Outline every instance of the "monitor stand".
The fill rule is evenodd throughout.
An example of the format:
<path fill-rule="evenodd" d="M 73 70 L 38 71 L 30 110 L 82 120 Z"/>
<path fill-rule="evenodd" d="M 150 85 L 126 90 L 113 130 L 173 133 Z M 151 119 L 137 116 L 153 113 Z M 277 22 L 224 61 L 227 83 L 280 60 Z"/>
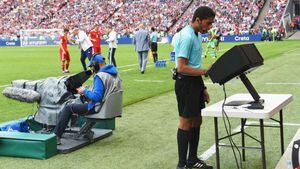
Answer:
<path fill-rule="evenodd" d="M 250 106 L 246 107 L 249 109 L 264 109 L 264 105 L 263 107 L 264 100 L 262 99 L 258 100 L 260 101 L 256 101 L 250 102 Z"/>
<path fill-rule="evenodd" d="M 243 83 L 253 98 L 255 100 L 249 104 L 252 104 L 246 108 L 250 109 L 264 109 L 263 102 L 264 104 L 264 100 L 262 98 L 261 100 L 259 95 L 249 80 L 245 74 L 246 73 L 241 73 L 243 74 L 239 75 L 240 78 Z"/>

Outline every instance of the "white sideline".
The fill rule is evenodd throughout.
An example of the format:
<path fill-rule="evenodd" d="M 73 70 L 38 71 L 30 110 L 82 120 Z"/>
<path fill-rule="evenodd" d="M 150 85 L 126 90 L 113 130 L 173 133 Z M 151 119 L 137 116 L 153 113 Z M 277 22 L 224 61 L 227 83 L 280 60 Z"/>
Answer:
<path fill-rule="evenodd" d="M 137 64 L 129 64 L 131 65 L 126 65 L 120 66 L 117 68 L 123 68 L 139 65 Z"/>
<path fill-rule="evenodd" d="M 277 82 L 278 83 L 274 82 L 269 82 L 265 84 L 270 85 L 300 85 L 300 83 L 291 83 Z"/>
<path fill-rule="evenodd" d="M 125 72 L 133 70 L 134 69 L 127 69 L 123 70 L 118 71 L 120 72 Z"/>
<path fill-rule="evenodd" d="M 146 80 L 136 79 L 133 81 L 139 82 L 143 82 L 156 83 L 163 83 L 166 81 L 160 80 Z"/>
<path fill-rule="evenodd" d="M 216 153 L 215 146 L 215 144 L 213 144 L 213 145 L 198 157 L 203 160 L 204 160 L 204 161 L 208 159 Z M 296 123 L 283 123 L 284 126 L 300 126 L 300 124 Z M 247 125 L 254 124 L 259 124 L 259 122 L 255 121 L 247 121 L 246 123 Z M 231 131 L 235 132 L 239 132 L 241 128 L 240 124 L 239 126 L 238 126 L 234 129 Z M 264 124 L 271 125 L 278 125 L 278 123 L 272 122 L 264 122 Z M 250 126 L 245 126 L 244 129 L 248 127 Z M 221 147 L 218 148 L 221 149 Z"/>
<path fill-rule="evenodd" d="M 0 88 L 12 86 L 10 84 L 8 85 L 4 85 L 0 86 Z"/>
<path fill-rule="evenodd" d="M 210 157 L 214 155 L 216 151 L 215 146 L 215 144 L 213 144 L 213 145 L 202 154 L 201 154 L 199 158 L 204 161 L 208 160 Z M 221 149 L 221 147 L 218 148 Z"/>

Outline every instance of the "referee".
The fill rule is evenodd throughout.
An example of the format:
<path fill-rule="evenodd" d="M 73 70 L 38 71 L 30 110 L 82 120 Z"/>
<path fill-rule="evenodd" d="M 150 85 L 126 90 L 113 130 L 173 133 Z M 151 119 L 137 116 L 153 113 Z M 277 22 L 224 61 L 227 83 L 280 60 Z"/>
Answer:
<path fill-rule="evenodd" d="M 206 74 L 206 70 L 202 68 L 201 56 L 202 54 L 202 37 L 200 33 L 206 33 L 212 26 L 215 17 L 215 13 L 211 8 L 204 6 L 197 8 L 193 15 L 192 22 L 181 30 L 175 44 L 175 60 L 178 74 L 177 75 L 175 83 L 175 91 L 178 105 L 179 117 L 179 125 L 177 133 L 177 137 L 179 161 L 176 169 L 196 168 L 205 169 L 212 169 L 213 167 L 205 163 L 197 157 L 197 153 L 200 131 L 200 126 L 202 123 L 201 111 L 205 106 L 205 102 L 209 102 L 210 98 L 201 76 Z"/>
<path fill-rule="evenodd" d="M 150 36 L 151 42 L 151 50 L 154 61 L 154 63 L 158 60 L 157 47 L 157 45 L 158 33 L 156 32 L 154 27 L 151 27 L 151 32 L 152 32 Z"/>

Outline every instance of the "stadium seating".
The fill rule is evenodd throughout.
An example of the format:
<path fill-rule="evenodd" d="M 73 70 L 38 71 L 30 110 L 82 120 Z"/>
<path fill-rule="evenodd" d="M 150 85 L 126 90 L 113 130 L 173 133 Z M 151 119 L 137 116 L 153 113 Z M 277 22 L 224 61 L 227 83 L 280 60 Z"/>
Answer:
<path fill-rule="evenodd" d="M 210 7 L 216 11 L 216 19 L 214 25 L 219 28 L 222 33 L 227 34 L 232 30 L 235 30 L 235 34 L 239 34 L 248 33 L 251 27 L 254 23 L 257 18 L 259 13 L 262 8 L 265 1 L 263 0 L 247 0 L 242 1 L 234 0 L 205 0 L 201 1 L 197 1 L 188 9 L 180 20 L 176 24 L 171 31 L 173 34 L 178 27 L 183 27 L 189 20 L 187 19 L 192 18 L 193 13 L 197 7 L 204 5 Z"/>
<path fill-rule="evenodd" d="M 18 6 L 19 6 L 19 1 L 15 1 L 9 0 L 11 1 L 0 1 L 0 17 L 2 17 L 6 15 L 8 13 L 14 9 Z"/>
<path fill-rule="evenodd" d="M 140 23 L 144 23 L 149 28 L 153 26 L 162 34 L 170 33 L 174 34 L 176 29 L 187 24 L 193 13 L 197 7 L 204 5 L 211 7 L 216 11 L 216 19 L 215 24 L 223 34 L 245 34 L 249 32 L 256 20 L 266 0 L 204 0 L 200 1 L 180 0 L 129 0 L 127 1 L 123 0 L 101 1 L 94 0 L 42 1 L 29 0 L 21 1 L 6 0 L 0 2 L 0 37 L 7 37 L 18 36 L 20 29 L 49 29 L 62 28 L 66 25 L 74 26 L 78 25 L 83 29 L 87 31 L 91 30 L 95 22 L 101 23 L 102 29 L 113 26 L 120 35 L 132 36 Z M 287 4 L 288 0 L 271 0 L 270 6 L 270 10 L 267 14 L 264 23 L 259 28 L 266 27 L 279 26 L 279 22 Z"/>
<path fill-rule="evenodd" d="M 85 30 L 89 31 L 96 21 L 103 21 L 108 18 L 108 16 L 112 15 L 115 10 L 122 5 L 124 0 L 105 1 L 87 0 L 81 0 L 59 1 L 58 0 L 52 1 L 43 1 L 41 2 L 32 0 L 28 0 L 21 3 L 11 11 L 3 14 L 5 16 L 0 19 L 0 34 L 3 36 L 8 36 L 15 35 L 19 34 L 19 29 L 46 29 L 61 28 L 65 25 L 78 25 Z"/>
<path fill-rule="evenodd" d="M 60 8 L 66 3 L 64 3 L 60 1 L 52 1 L 54 2 L 46 1 L 40 1 L 42 2 L 30 0 L 32 1 L 20 1 L 20 3 L 16 3 L 17 6 L 9 12 L 4 15 L 0 20 L 0 34 L 8 36 L 14 35 L 18 34 L 20 29 L 30 29 L 41 28 L 41 25 L 45 24 L 45 22 L 47 19 L 52 17 L 56 11 L 60 10 Z"/>
<path fill-rule="evenodd" d="M 43 24 L 42 28 L 58 28 L 63 26 L 61 25 L 76 25 L 80 26 L 83 30 L 90 31 L 96 22 L 99 23 L 104 22 L 119 8 L 123 5 L 123 0 L 106 1 L 88 0 L 73 0 L 68 2 L 65 6 L 60 9 L 47 24 Z"/>
<path fill-rule="evenodd" d="M 275 27 L 279 27 L 280 21 L 285 9 L 288 2 L 288 0 L 271 0 L 269 7 L 271 7 L 270 8 L 266 15 L 264 19 L 264 22 L 259 26 L 262 28 L 267 28 L 265 29 L 271 28 L 275 26 Z"/>
<path fill-rule="evenodd" d="M 144 1 L 139 0 L 126 3 L 120 8 L 121 9 L 114 14 L 107 24 L 114 25 L 117 32 L 123 34 L 128 34 L 133 33 L 137 29 L 139 24 L 142 23 L 146 25 L 150 28 L 151 27 L 155 27 L 159 31 L 165 32 L 175 23 L 178 18 L 188 7 L 191 1 L 187 0 L 175 1 L 176 0 L 160 1 L 160 2 L 148 0 Z M 171 7 L 175 7 L 179 10 L 173 10 L 175 9 Z M 122 24 L 118 24 L 118 22 L 122 22 Z"/>

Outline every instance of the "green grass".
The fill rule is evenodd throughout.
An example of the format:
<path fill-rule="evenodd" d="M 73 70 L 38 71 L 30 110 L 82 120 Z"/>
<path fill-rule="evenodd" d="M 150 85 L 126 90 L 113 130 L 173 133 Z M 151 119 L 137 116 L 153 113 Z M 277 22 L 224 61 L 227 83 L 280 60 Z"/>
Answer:
<path fill-rule="evenodd" d="M 69 154 L 63 155 L 58 155 L 47 160 L 40 160 L 6 157 L 0 157 L 0 168 L 121 168 L 126 168 L 170 169 L 175 167 L 177 160 L 176 134 L 178 119 L 175 96 L 173 90 L 174 82 L 171 78 L 170 69 L 175 66 L 171 61 L 166 68 L 155 69 L 151 59 L 145 74 L 140 75 L 137 65 L 119 68 L 120 74 L 124 83 L 124 104 L 123 117 L 117 120 L 117 126 L 112 137 L 103 140 Z M 265 60 L 265 65 L 251 73 L 249 77 L 251 81 L 260 93 L 293 93 L 294 101 L 284 111 L 284 121 L 296 123 L 300 120 L 297 115 L 300 105 L 298 98 L 300 94 L 299 89 L 300 85 L 287 85 L 272 86 L 265 83 L 270 82 L 282 82 L 299 83 L 298 73 L 300 69 L 298 64 L 300 48 L 299 41 L 287 41 L 283 42 L 269 43 L 262 42 L 256 44 Z M 39 79 L 51 76 L 61 76 L 57 47 L 24 47 L 15 48 L 0 48 L 0 86 L 5 85 L 16 79 Z M 33 113 L 31 104 L 22 103 L 0 96 L 0 122 L 16 119 Z M 266 151 L 268 168 L 274 168 L 280 158 L 278 130 L 266 128 Z M 201 139 L 199 149 L 199 155 L 210 147 L 214 141 L 213 122 L 211 118 L 205 118 L 201 132 Z M 137 64 L 137 55 L 133 51 L 133 45 L 120 45 L 117 50 L 116 57 L 118 66 Z M 247 160 L 244 164 L 248 168 L 261 168 L 261 157 L 259 151 L 246 151 Z M 221 149 L 221 168 L 235 168 L 233 157 L 230 149 Z M 79 61 L 79 50 L 71 46 L 71 69 L 72 73 L 81 71 L 81 65 Z M 212 103 L 219 101 L 224 97 L 220 85 L 208 85 Z M 235 93 L 247 92 L 239 80 L 233 80 L 227 87 L 228 96 Z M 296 132 L 297 127 L 285 126 L 285 146 L 289 141 Z M 159 57 L 167 59 L 172 48 L 168 45 L 159 45 Z M 237 44 L 229 43 L 223 43 L 221 47 L 222 52 Z M 143 83 L 135 80 L 160 80 L 164 83 Z M 209 58 L 204 60 L 204 67 L 208 67 L 214 60 Z M 246 128 L 249 133 L 259 136 L 256 129 Z M 233 128 L 239 125 L 239 120 L 231 120 Z M 207 160 L 215 166 L 215 155 Z M 103 46 L 103 54 L 107 54 L 107 46 Z M 249 141 L 247 145 L 256 145 Z M 221 134 L 226 133 L 221 127 Z"/>

